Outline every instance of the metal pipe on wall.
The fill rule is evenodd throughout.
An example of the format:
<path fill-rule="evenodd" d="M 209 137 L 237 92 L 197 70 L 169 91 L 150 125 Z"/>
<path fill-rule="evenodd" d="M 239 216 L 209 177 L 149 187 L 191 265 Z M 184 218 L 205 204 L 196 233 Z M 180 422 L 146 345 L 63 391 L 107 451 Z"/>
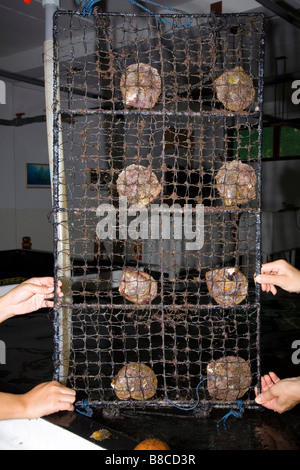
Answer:
<path fill-rule="evenodd" d="M 45 31 L 44 54 L 45 92 L 47 129 L 49 160 L 50 170 L 52 176 L 51 181 L 52 194 L 55 224 L 54 229 L 54 236 L 56 240 L 56 244 L 54 248 L 56 251 L 57 266 L 54 266 L 56 281 L 62 281 L 62 290 L 64 294 L 64 304 L 69 304 L 72 300 L 70 293 L 71 286 L 70 247 L 68 223 L 67 205 L 63 150 L 62 128 L 61 117 L 59 115 L 58 124 L 58 129 L 56 133 L 54 131 L 54 122 L 53 113 L 55 109 L 59 111 L 59 87 L 56 87 L 56 93 L 54 93 L 55 84 L 54 81 L 54 54 L 53 31 L 53 17 L 55 13 L 59 8 L 60 4 L 59 0 L 43 0 L 43 5 L 45 8 Z M 55 379 L 66 384 L 69 366 L 70 342 L 71 330 L 70 311 L 68 307 L 60 307 L 56 301 L 55 310 L 55 315 L 58 315 L 58 325 L 55 321 L 55 334 L 57 337 L 58 350 L 55 350 L 54 355 Z M 55 178 L 59 181 L 54 185 Z M 57 153 L 55 156 L 55 147 Z"/>

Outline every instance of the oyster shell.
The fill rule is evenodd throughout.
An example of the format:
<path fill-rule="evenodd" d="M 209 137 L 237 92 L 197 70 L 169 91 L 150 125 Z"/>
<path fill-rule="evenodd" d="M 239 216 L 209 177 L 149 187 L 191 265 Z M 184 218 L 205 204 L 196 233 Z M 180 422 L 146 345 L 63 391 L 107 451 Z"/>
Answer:
<path fill-rule="evenodd" d="M 231 401 L 242 397 L 249 390 L 251 383 L 251 372 L 249 363 L 240 357 L 230 356 L 225 356 L 219 359 L 211 361 L 207 366 L 207 386 L 209 395 L 213 398 L 225 401 Z"/>
<path fill-rule="evenodd" d="M 121 369 L 113 379 L 111 384 L 118 398 L 122 400 L 132 399 L 139 400 L 145 400 L 154 396 L 157 388 L 157 379 L 152 369 L 144 364 L 134 362 L 130 362 Z"/>
<path fill-rule="evenodd" d="M 216 176 L 216 187 L 226 206 L 235 206 L 241 204 L 245 204 L 256 198 L 256 186 L 257 178 L 254 169 L 249 165 L 237 160 L 233 160 L 223 164 Z"/>
<path fill-rule="evenodd" d="M 156 104 L 161 92 L 161 79 L 157 70 L 148 64 L 142 63 L 136 63 L 138 64 L 133 64 L 127 67 L 125 72 L 122 74 L 120 84 L 121 91 L 124 101 L 127 106 L 133 106 L 133 107 L 150 109 Z"/>
<path fill-rule="evenodd" d="M 205 277 L 209 293 L 217 303 L 223 306 L 237 305 L 243 301 L 247 295 L 248 289 L 248 282 L 245 276 L 239 271 L 237 267 L 226 267 L 206 272 Z"/>
<path fill-rule="evenodd" d="M 150 168 L 135 164 L 132 164 L 122 170 L 117 179 L 117 189 L 119 196 L 125 196 L 129 205 L 145 206 L 158 196 L 162 189 L 162 188 L 155 174 Z"/>
<path fill-rule="evenodd" d="M 218 100 L 223 104 L 226 109 L 237 112 L 244 110 L 252 103 L 255 97 L 255 91 L 252 80 L 245 72 L 242 67 L 238 66 L 230 70 L 226 71 L 214 81 L 214 83 Z"/>
<path fill-rule="evenodd" d="M 136 270 L 133 268 L 124 268 L 123 270 L 119 288 L 119 292 L 128 300 L 134 303 L 139 304 L 149 304 L 157 295 L 157 283 L 152 276 L 142 271 Z"/>

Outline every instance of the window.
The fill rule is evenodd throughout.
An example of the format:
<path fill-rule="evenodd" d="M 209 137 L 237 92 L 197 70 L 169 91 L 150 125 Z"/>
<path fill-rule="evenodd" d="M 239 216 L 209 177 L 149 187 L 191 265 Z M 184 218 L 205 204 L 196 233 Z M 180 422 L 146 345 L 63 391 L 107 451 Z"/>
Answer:
<path fill-rule="evenodd" d="M 300 129 L 282 125 L 275 126 L 263 127 L 262 138 L 262 159 L 295 158 L 300 158 Z M 238 157 L 242 160 L 256 159 L 258 155 L 258 148 L 259 138 L 257 130 L 241 129 L 234 135 L 233 150 L 233 155 Z"/>
<path fill-rule="evenodd" d="M 296 157 L 296 156 L 300 157 L 300 129 L 290 127 L 286 126 L 281 126 L 280 131 L 280 140 L 279 153 L 279 157 Z"/>

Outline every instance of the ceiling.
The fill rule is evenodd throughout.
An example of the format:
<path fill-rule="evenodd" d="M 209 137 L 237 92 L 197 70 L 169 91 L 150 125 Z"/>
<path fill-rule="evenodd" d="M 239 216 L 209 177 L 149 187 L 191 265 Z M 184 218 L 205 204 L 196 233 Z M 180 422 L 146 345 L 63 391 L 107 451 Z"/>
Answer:
<path fill-rule="evenodd" d="M 35 78 L 42 78 L 42 59 L 45 23 L 45 10 L 42 4 L 42 0 L 29 0 L 29 4 L 25 3 L 24 0 L 2 0 L 0 6 L 0 70 L 28 76 Z M 223 13 L 250 11 L 258 9 L 263 10 L 268 16 L 275 14 L 269 10 L 262 7 L 262 3 L 265 1 L 272 4 L 271 0 L 258 1 L 252 0 L 223 0 L 222 4 L 223 8 Z M 189 13 L 210 13 L 210 8 L 211 0 L 160 0 L 160 3 L 166 6 L 181 9 Z M 127 11 L 125 12 L 138 11 L 143 12 L 142 9 L 126 0 L 103 0 L 98 3 L 106 11 Z M 75 0 L 60 0 L 60 8 L 66 10 L 78 10 Z M 300 8 L 300 0 L 290 0 L 284 3 L 285 7 Z M 140 0 L 141 4 L 148 7 L 151 10 L 158 11 L 157 7 L 147 4 L 144 0 Z M 284 2 L 276 2 L 276 5 L 281 4 Z"/>
<path fill-rule="evenodd" d="M 0 6 L 0 69 L 10 71 L 16 73 L 25 73 L 27 76 L 29 70 L 36 67 L 36 63 L 42 61 L 39 49 L 42 50 L 44 35 L 44 20 L 45 12 L 42 4 L 42 0 L 31 0 L 29 5 L 22 0 L 2 0 Z M 170 7 L 178 8 L 190 13 L 209 13 L 211 0 L 160 0 L 161 4 Z M 238 3 L 238 11 L 243 11 L 252 10 L 261 6 L 256 0 L 223 0 L 223 12 L 236 12 Z M 103 9 L 107 11 L 139 11 L 143 12 L 143 10 L 126 0 L 105 0 L 99 3 L 99 6 L 103 5 Z M 74 0 L 60 0 L 60 8 L 67 10 L 79 9 Z M 290 5 L 300 2 L 299 0 L 289 0 Z M 157 7 L 146 5 L 150 10 Z M 24 61 L 21 55 L 27 53 Z M 30 55 L 27 51 L 31 51 Z"/>
<path fill-rule="evenodd" d="M 44 8 L 42 5 L 42 0 L 31 0 L 30 4 L 26 4 L 23 0 L 2 0 L 0 5 L 0 68 L 3 69 L 1 62 L 7 65 L 9 56 L 14 64 L 10 66 L 17 70 L 20 60 L 14 61 L 12 56 L 28 50 L 35 49 L 42 46 L 44 38 L 45 16 Z M 161 0 L 161 3 L 169 7 L 181 8 L 184 3 L 184 10 L 188 12 L 199 13 L 204 13 L 209 12 L 209 6 L 212 2 L 208 0 Z M 137 11 L 137 7 L 125 0 L 108 0 L 100 2 L 105 6 L 106 11 Z M 239 10 L 251 9 L 260 6 L 255 0 L 239 0 Z M 74 0 L 60 0 L 60 8 L 66 10 L 77 10 L 78 6 Z M 233 6 L 237 0 L 224 0 L 224 10 L 231 12 L 237 8 Z M 201 3 L 201 8 L 198 7 Z M 141 13 L 144 10 L 140 9 Z"/>

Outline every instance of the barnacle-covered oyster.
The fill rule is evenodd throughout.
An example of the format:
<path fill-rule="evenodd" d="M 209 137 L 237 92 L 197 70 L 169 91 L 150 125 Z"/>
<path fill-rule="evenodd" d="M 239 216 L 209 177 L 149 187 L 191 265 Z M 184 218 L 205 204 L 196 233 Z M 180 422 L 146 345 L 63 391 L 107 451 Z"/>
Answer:
<path fill-rule="evenodd" d="M 245 204 L 256 198 L 256 188 L 257 178 L 254 169 L 249 165 L 237 160 L 232 160 L 223 164 L 216 176 L 216 187 L 226 206 L 235 206 L 241 204 Z"/>
<path fill-rule="evenodd" d="M 119 196 L 125 196 L 129 205 L 145 206 L 158 196 L 162 189 L 162 188 L 155 174 L 150 168 L 135 164 L 133 164 L 123 169 L 117 180 L 117 189 Z"/>
<path fill-rule="evenodd" d="M 237 305 L 245 299 L 248 291 L 248 283 L 246 277 L 241 273 L 237 267 L 226 267 L 208 271 L 205 276 L 209 293 L 217 303 L 223 306 Z"/>
<path fill-rule="evenodd" d="M 217 360 L 211 361 L 207 366 L 207 386 L 209 395 L 213 398 L 225 401 L 231 401 L 242 397 L 249 390 L 251 383 L 251 372 L 249 363 L 242 358 L 237 356 L 224 356 Z"/>
<path fill-rule="evenodd" d="M 255 92 L 252 80 L 245 72 L 242 67 L 238 66 L 230 70 L 226 71 L 213 82 L 216 88 L 217 97 L 221 103 L 225 106 L 226 109 L 236 112 L 244 110 L 252 103 L 255 97 Z"/>
<path fill-rule="evenodd" d="M 142 271 L 137 270 L 133 268 L 124 268 L 123 270 L 119 288 L 119 292 L 128 300 L 134 303 L 139 304 L 149 304 L 157 295 L 157 283 L 152 276 Z"/>
<path fill-rule="evenodd" d="M 152 369 L 144 364 L 134 362 L 130 362 L 121 369 L 113 379 L 111 384 L 118 398 L 122 400 L 132 399 L 139 400 L 145 400 L 154 396 L 157 388 L 157 378 Z"/>
<path fill-rule="evenodd" d="M 127 67 L 125 72 L 122 74 L 120 84 L 121 91 L 124 101 L 127 106 L 131 106 L 139 108 L 151 108 L 156 104 L 161 92 L 161 79 L 157 70 L 148 64 L 142 63 L 136 63 Z"/>

